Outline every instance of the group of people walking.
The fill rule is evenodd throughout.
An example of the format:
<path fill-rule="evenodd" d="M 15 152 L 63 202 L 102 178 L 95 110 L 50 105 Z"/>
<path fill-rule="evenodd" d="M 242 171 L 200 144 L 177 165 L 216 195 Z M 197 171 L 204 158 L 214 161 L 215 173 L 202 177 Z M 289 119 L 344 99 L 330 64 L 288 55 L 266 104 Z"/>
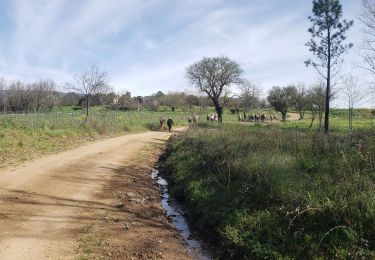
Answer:
<path fill-rule="evenodd" d="M 190 128 L 197 125 L 199 121 L 199 116 L 197 115 L 190 115 L 188 116 L 188 120 L 189 128 Z"/>
<path fill-rule="evenodd" d="M 171 133 L 172 127 L 174 124 L 174 123 L 171 117 L 170 116 L 166 122 L 168 129 L 169 133 L 170 131 Z M 160 128 L 163 132 L 164 128 L 165 119 L 162 115 L 159 119 L 160 127 Z"/>
<path fill-rule="evenodd" d="M 270 121 L 277 120 L 277 119 L 276 115 L 270 115 L 267 119 L 267 115 L 263 114 L 259 115 L 260 114 L 251 114 L 246 118 L 242 119 L 241 116 L 240 112 L 238 115 L 238 119 L 239 121 L 254 122 L 264 122 L 268 120 Z"/>
<path fill-rule="evenodd" d="M 272 121 L 278 119 L 275 115 L 271 115 L 268 117 L 264 114 L 258 115 L 260 114 L 251 114 L 245 118 L 241 118 L 241 114 L 239 112 L 238 116 L 238 120 L 240 121 L 251 122 L 264 122 L 268 120 Z M 174 123 L 171 117 L 169 116 L 167 120 L 162 116 L 160 116 L 159 120 L 160 126 L 160 130 L 164 131 L 164 123 L 166 122 L 167 128 L 168 126 L 168 131 L 171 132 L 173 127 Z M 194 126 L 196 126 L 199 121 L 199 116 L 197 115 L 189 115 L 188 118 L 188 123 L 190 128 Z M 207 121 L 218 121 L 218 115 L 217 113 L 214 113 L 207 115 Z"/>

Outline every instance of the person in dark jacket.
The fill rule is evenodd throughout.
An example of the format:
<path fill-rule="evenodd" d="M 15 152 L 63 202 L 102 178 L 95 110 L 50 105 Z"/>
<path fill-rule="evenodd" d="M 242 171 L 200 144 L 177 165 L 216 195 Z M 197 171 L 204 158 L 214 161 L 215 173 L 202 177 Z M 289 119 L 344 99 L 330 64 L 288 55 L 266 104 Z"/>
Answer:
<path fill-rule="evenodd" d="M 167 124 L 169 132 L 171 132 L 172 128 L 172 127 L 174 123 L 171 117 L 169 117 L 168 121 L 167 119 Z"/>

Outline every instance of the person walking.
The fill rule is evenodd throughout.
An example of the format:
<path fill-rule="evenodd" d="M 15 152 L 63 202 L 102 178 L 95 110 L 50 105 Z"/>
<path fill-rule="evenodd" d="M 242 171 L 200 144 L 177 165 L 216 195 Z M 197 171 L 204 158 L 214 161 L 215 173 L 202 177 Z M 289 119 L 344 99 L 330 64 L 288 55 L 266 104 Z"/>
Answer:
<path fill-rule="evenodd" d="M 165 120 L 163 116 L 162 116 L 159 118 L 160 128 L 162 132 L 164 129 L 164 124 Z"/>
<path fill-rule="evenodd" d="M 188 120 L 189 128 L 191 128 L 193 124 L 193 117 L 190 115 L 189 114 Z"/>
<path fill-rule="evenodd" d="M 167 124 L 169 132 L 171 132 L 172 128 L 172 127 L 174 123 L 171 117 L 169 117 L 168 121 L 167 119 Z"/>

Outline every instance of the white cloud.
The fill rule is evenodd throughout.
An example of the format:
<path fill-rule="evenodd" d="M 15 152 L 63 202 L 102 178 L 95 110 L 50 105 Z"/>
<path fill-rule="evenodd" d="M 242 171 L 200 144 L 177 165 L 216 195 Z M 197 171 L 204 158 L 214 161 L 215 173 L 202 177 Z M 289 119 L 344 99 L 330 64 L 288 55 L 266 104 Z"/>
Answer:
<path fill-rule="evenodd" d="M 184 77 L 185 67 L 205 56 L 224 54 L 240 62 L 246 70 L 246 78 L 263 83 L 264 88 L 301 81 L 311 81 L 316 77 L 312 69 L 306 69 L 303 62 L 310 55 L 304 45 L 309 36 L 306 31 L 309 25 L 306 17 L 311 10 L 311 2 L 288 1 L 284 6 L 277 0 L 262 1 L 258 0 L 209 0 L 205 1 L 197 0 L 182 1 L 166 0 L 139 0 L 135 1 L 115 0 L 51 0 L 13 0 L 9 9 L 10 25 L 7 40 L 1 42 L 9 52 L 0 52 L 0 71 L 9 77 L 29 80 L 44 77 L 52 78 L 61 83 L 71 79 L 71 75 L 89 62 L 94 61 L 109 71 L 112 78 L 112 84 L 118 89 L 123 87 L 130 90 L 135 94 L 150 94 L 160 89 L 164 91 L 180 89 L 185 89 L 188 85 Z M 345 5 L 350 5 L 351 11 L 358 5 L 346 0 Z M 357 27 L 351 35 L 359 36 Z"/>

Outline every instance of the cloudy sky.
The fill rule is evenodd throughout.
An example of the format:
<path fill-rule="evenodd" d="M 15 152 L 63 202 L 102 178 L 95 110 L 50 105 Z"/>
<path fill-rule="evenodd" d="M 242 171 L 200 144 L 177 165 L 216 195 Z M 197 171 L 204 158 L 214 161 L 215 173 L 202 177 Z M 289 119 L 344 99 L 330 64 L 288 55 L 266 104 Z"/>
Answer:
<path fill-rule="evenodd" d="M 130 90 L 134 96 L 151 94 L 159 90 L 163 92 L 185 90 L 190 87 L 184 77 L 186 67 L 204 56 L 208 57 L 223 54 L 239 62 L 246 72 L 245 77 L 261 85 L 266 90 L 275 85 L 285 85 L 291 83 L 314 81 L 317 77 L 313 70 L 304 66 L 304 60 L 308 59 L 310 54 L 304 44 L 310 39 L 307 30 L 309 23 L 307 16 L 311 13 L 312 5 L 311 0 L 140 0 L 0 0 L 0 75 L 8 79 L 19 79 L 27 81 L 43 78 L 50 78 L 61 84 L 72 80 L 72 75 L 88 64 L 94 62 L 110 74 L 111 84 L 117 91 Z M 359 12 L 360 0 L 342 0 L 345 17 L 353 20 Z M 358 21 L 349 34 L 349 40 L 358 46 L 361 38 L 361 29 Z M 356 48 L 346 57 L 345 70 L 351 70 L 356 59 Z"/>

